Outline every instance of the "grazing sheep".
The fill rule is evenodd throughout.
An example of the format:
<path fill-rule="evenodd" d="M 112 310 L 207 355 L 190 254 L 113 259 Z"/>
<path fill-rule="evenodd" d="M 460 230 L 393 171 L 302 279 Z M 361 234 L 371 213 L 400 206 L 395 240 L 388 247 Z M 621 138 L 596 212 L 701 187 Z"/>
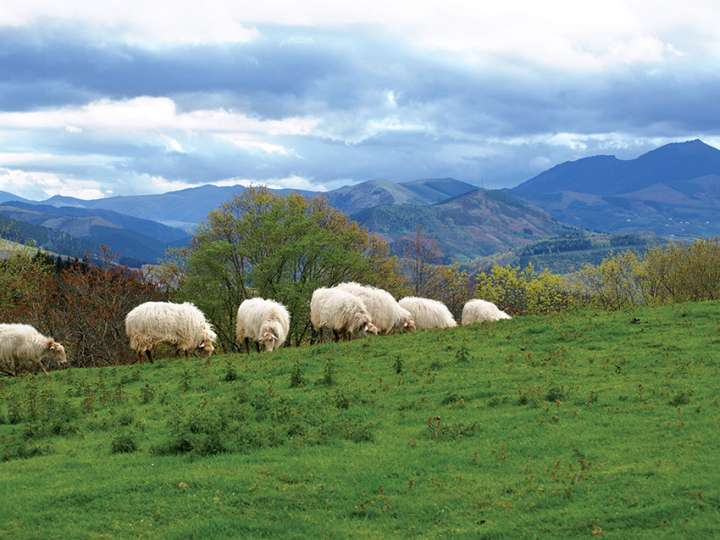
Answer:
<path fill-rule="evenodd" d="M 191 303 L 147 302 L 136 307 L 127 314 L 125 321 L 126 333 L 130 341 L 130 346 L 137 354 L 140 362 L 144 361 L 143 354 L 152 362 L 152 349 L 162 343 L 173 345 L 176 349 L 176 353 L 183 352 L 188 358 L 190 350 L 203 357 L 210 356 L 214 350 L 214 346 L 217 336 L 201 311 Z"/>
<path fill-rule="evenodd" d="M 398 301 L 400 305 L 411 313 L 418 329 L 445 328 L 449 328 L 457 326 L 457 324 L 448 308 L 441 302 L 431 299 L 416 297 L 406 297 Z"/>
<path fill-rule="evenodd" d="M 319 288 L 313 292 L 311 303 L 311 321 L 314 331 L 322 335 L 322 329 L 327 328 L 332 329 L 336 343 L 342 337 L 350 339 L 355 332 L 359 331 L 363 334 L 371 333 L 378 335 L 378 328 L 373 324 L 372 319 L 361 299 L 345 291 L 335 288 Z"/>
<path fill-rule="evenodd" d="M 260 298 L 252 298 L 242 302 L 238 309 L 236 328 L 236 341 L 238 345 L 244 342 L 248 355 L 250 351 L 250 340 L 255 341 L 259 353 L 261 343 L 267 352 L 271 352 L 276 348 L 281 347 L 287 338 L 289 332 L 290 316 L 285 306 L 274 301 Z"/>
<path fill-rule="evenodd" d="M 493 322 L 505 319 L 513 318 L 505 312 L 499 309 L 496 305 L 491 302 L 479 299 L 474 299 L 467 302 L 463 308 L 461 321 L 463 326 L 479 322 Z"/>
<path fill-rule="evenodd" d="M 400 306 L 393 296 L 388 292 L 382 289 L 353 282 L 340 283 L 336 288 L 343 290 L 360 298 L 365 305 L 372 319 L 373 324 L 377 327 L 379 332 L 388 334 L 395 329 L 399 329 L 407 331 L 415 330 L 415 322 L 409 312 Z"/>
<path fill-rule="evenodd" d="M 67 364 L 67 359 L 64 347 L 52 338 L 43 335 L 30 325 L 20 324 L 0 324 L 0 371 L 13 375 L 17 375 L 17 370 L 22 364 L 33 363 L 40 367 L 44 373 L 48 374 L 42 360 L 47 359 L 63 365 Z"/>

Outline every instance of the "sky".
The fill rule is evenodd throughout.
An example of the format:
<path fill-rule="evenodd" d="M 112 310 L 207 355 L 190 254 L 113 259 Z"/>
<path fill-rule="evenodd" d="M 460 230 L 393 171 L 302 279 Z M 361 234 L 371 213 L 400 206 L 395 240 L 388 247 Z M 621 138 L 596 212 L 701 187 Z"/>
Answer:
<path fill-rule="evenodd" d="M 143 1 L 106 2 L 2 0 L 0 18 L 0 190 L 37 200 L 58 194 L 86 198 L 163 192 L 205 184 L 254 184 L 322 190 L 371 179 L 408 180 L 449 176 L 488 188 L 511 187 L 560 162 L 597 154 L 613 154 L 626 160 L 665 143 L 698 138 L 720 147 L 720 13 L 714 0 L 577 2 L 573 1 L 338 1 Z"/>

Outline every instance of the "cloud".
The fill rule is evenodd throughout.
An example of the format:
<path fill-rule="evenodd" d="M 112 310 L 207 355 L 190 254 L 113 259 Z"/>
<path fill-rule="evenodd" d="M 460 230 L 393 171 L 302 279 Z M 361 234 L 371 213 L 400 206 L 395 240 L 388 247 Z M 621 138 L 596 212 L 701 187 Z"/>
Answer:
<path fill-rule="evenodd" d="M 309 1 L 299 11 L 288 3 L 238 4 L 211 1 L 195 4 L 157 2 L 136 13 L 134 1 L 115 6 L 10 2 L 0 15 L 0 140 L 2 144 L 0 189 L 9 190 L 9 171 L 15 171 L 14 186 L 29 194 L 28 175 L 67 184 L 68 191 L 98 190 L 104 194 L 140 193 L 236 180 L 317 189 L 370 178 L 402 180 L 449 175 L 490 187 L 514 185 L 556 162 L 596 153 L 613 153 L 629 158 L 666 141 L 700 138 L 720 140 L 720 74 L 713 68 L 720 55 L 720 37 L 713 31 L 711 2 L 693 2 L 694 10 L 649 9 L 649 3 L 611 1 L 591 7 L 563 1 L 551 4 L 442 2 L 401 3 L 375 2 L 355 6 Z"/>
<path fill-rule="evenodd" d="M 89 199 L 102 197 L 105 193 L 100 182 L 92 180 L 68 178 L 67 176 L 61 177 L 56 174 L 21 170 L 0 168 L 0 185 L 4 190 L 19 196 L 37 200 L 41 200 L 56 195 L 75 196 L 81 198 Z"/>

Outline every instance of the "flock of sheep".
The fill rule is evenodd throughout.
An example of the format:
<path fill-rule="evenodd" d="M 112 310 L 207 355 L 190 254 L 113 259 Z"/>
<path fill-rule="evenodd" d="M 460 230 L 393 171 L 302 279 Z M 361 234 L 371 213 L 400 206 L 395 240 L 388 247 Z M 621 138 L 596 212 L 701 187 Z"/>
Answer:
<path fill-rule="evenodd" d="M 329 288 L 320 288 L 314 291 L 310 305 L 310 319 L 313 330 L 312 343 L 323 340 L 325 330 L 333 333 L 335 341 L 368 334 L 388 334 L 392 332 L 456 327 L 457 323 L 448 309 L 442 302 L 426 298 L 406 297 L 398 301 L 388 292 L 380 288 L 349 282 Z M 129 312 L 124 322 L 131 349 L 136 352 L 141 363 L 146 358 L 152 362 L 154 348 L 161 344 L 173 345 L 177 355 L 182 353 L 187 357 L 192 353 L 206 358 L 214 352 L 217 336 L 202 312 L 191 303 L 149 302 L 140 305 Z M 272 300 L 253 298 L 242 302 L 237 311 L 236 343 L 244 346 L 249 354 L 252 341 L 259 352 L 261 347 L 270 352 L 282 346 L 288 337 L 290 322 L 290 314 L 285 306 Z M 62 365 L 67 364 L 65 349 L 51 337 L 46 337 L 31 326 L 22 324 L 0 324 L 0 371 L 14 375 L 22 364 L 35 363 L 47 374 L 43 359 Z M 494 304 L 485 300 L 475 299 L 467 302 L 462 309 L 462 325 L 512 318 Z"/>

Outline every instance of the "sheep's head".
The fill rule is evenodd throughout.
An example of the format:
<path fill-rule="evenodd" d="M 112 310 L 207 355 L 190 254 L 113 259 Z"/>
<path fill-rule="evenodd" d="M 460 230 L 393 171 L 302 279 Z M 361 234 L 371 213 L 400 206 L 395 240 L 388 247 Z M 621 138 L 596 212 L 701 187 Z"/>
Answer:
<path fill-rule="evenodd" d="M 66 353 L 64 348 L 61 344 L 50 338 L 47 344 L 46 355 L 48 357 L 58 364 L 62 364 L 63 365 L 67 364 L 67 358 Z"/>
<path fill-rule="evenodd" d="M 196 350 L 197 354 L 202 357 L 209 357 L 214 352 L 215 348 L 211 340 L 209 339 L 204 339 L 198 346 Z"/>
<path fill-rule="evenodd" d="M 279 339 L 272 330 L 265 330 L 258 341 L 264 347 L 267 352 L 272 352 L 278 344 Z"/>
<path fill-rule="evenodd" d="M 377 327 L 371 322 L 367 322 L 363 327 L 363 333 L 368 334 L 366 333 L 370 333 L 374 335 L 378 335 L 379 331 Z"/>
<path fill-rule="evenodd" d="M 413 318 L 407 318 L 402 320 L 402 324 L 403 330 L 408 332 L 415 331 L 416 329 L 416 324 Z"/>

